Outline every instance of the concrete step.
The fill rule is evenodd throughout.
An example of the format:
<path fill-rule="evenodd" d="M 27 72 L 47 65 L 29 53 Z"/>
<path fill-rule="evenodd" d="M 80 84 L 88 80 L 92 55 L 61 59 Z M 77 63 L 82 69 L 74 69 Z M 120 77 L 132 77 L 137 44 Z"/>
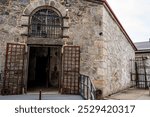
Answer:
<path fill-rule="evenodd" d="M 79 95 L 68 95 L 54 94 L 43 94 L 42 96 L 42 100 L 83 100 L 83 98 Z M 26 94 L 24 95 L 12 95 L 4 96 L 0 96 L 0 100 L 38 100 L 39 99 L 39 95 L 37 94 Z"/>

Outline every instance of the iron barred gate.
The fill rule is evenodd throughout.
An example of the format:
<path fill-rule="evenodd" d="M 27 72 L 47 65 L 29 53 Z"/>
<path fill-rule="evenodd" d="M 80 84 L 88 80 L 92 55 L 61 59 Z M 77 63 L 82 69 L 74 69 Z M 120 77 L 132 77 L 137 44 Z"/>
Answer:
<path fill-rule="evenodd" d="M 79 94 L 79 84 L 80 68 L 80 47 L 78 46 L 66 46 L 64 47 L 63 60 L 63 74 L 62 89 L 63 90 L 62 93 L 67 94 Z"/>
<path fill-rule="evenodd" d="M 136 57 L 136 58 L 135 60 L 131 60 L 132 67 L 131 74 L 131 78 L 132 84 L 134 87 L 148 89 L 146 88 L 150 87 L 150 67 L 148 63 L 147 65 L 147 58 L 145 57 Z"/>
<path fill-rule="evenodd" d="M 6 52 L 5 68 L 4 73 L 4 77 L 3 88 L 1 92 L 3 95 L 12 94 L 10 95 L 14 94 L 18 94 L 22 93 L 23 81 L 23 75 L 24 61 L 25 45 L 23 44 L 19 44 L 7 43 Z"/>

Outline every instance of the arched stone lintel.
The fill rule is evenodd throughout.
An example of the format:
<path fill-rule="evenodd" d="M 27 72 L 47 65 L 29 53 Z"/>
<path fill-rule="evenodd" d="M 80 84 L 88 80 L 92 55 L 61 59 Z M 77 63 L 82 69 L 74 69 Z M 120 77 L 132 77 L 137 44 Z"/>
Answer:
<path fill-rule="evenodd" d="M 66 10 L 66 8 L 58 2 L 54 0 L 35 0 L 29 4 L 25 9 L 23 13 L 23 16 L 21 18 L 21 25 L 28 25 L 29 23 L 29 17 L 35 9 L 41 7 L 45 6 L 49 6 L 54 8 L 56 9 L 61 13 L 62 17 L 65 17 L 67 13 Z M 22 27 L 22 31 L 21 29 L 20 34 L 22 34 L 27 35 L 28 33 L 28 28 L 26 27 Z M 69 27 L 68 20 L 69 19 L 64 19 L 63 21 L 64 27 Z M 68 36 L 66 35 L 70 35 L 68 33 L 68 29 L 64 29 L 63 31 L 63 35 Z M 65 39 L 62 40 L 65 42 Z"/>
<path fill-rule="evenodd" d="M 32 11 L 41 6 L 48 6 L 53 7 L 59 11 L 64 18 L 66 15 L 66 8 L 58 2 L 54 0 L 36 0 L 32 2 L 25 8 L 25 9 L 23 13 L 23 15 L 29 15 L 33 12 Z"/>

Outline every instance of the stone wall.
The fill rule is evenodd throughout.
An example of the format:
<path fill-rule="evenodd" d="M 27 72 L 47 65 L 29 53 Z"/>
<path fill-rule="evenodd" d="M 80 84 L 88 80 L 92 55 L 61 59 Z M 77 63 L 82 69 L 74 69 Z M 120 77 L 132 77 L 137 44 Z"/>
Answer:
<path fill-rule="evenodd" d="M 64 35 L 69 36 L 69 38 L 63 38 L 63 42 L 69 45 L 76 45 L 81 47 L 81 74 L 88 75 L 93 81 L 97 89 L 103 90 L 104 95 L 111 94 L 130 86 L 130 77 L 129 70 L 130 72 L 129 60 L 135 56 L 133 48 L 131 46 L 117 24 L 116 23 L 102 4 L 93 3 L 81 0 L 69 0 L 70 6 L 66 7 L 61 1 L 63 0 L 55 0 L 55 2 L 52 0 L 36 0 L 32 0 L 31 4 L 29 4 L 29 0 L 14 0 L 9 3 L 3 4 L 2 5 L 0 1 L 0 41 L 1 39 L 0 48 L 0 71 L 4 71 L 5 53 L 6 43 L 10 42 L 21 43 L 27 43 L 27 37 L 21 35 L 22 31 L 27 33 L 27 27 L 23 27 L 20 25 L 28 25 L 28 18 L 21 15 L 28 15 L 37 7 L 45 5 L 50 6 L 51 5 L 59 10 L 63 16 L 68 15 L 66 16 L 70 18 L 64 20 L 64 26 L 69 27 L 69 28 L 64 29 Z M 66 9 L 68 9 L 68 14 L 66 14 Z M 52 42 L 50 40 L 49 44 Z"/>
<path fill-rule="evenodd" d="M 2 77 L 3 77 L 4 69 L 5 58 L 6 48 L 6 43 L 14 43 L 12 42 L 19 43 L 24 43 L 24 38 L 20 36 L 20 32 L 21 28 L 20 19 L 22 15 L 23 11 L 25 8 L 28 3 L 29 5 L 29 0 L 20 0 L 18 3 L 18 0 L 13 0 L 9 2 L 8 1 L 10 0 L 1 0 L 0 3 L 0 73 L 2 73 Z M 0 86 L 2 83 L 2 81 L 0 81 Z"/>
<path fill-rule="evenodd" d="M 105 54 L 106 58 L 105 60 L 107 68 L 105 71 L 105 82 L 104 95 L 109 95 L 107 94 L 115 93 L 126 88 L 131 86 L 131 82 L 130 75 L 131 68 L 130 64 L 131 62 L 130 60 L 135 58 L 135 53 L 133 47 L 129 43 L 126 37 L 121 30 L 115 21 L 104 7 L 103 14 L 103 27 L 104 37 L 104 41 L 106 44 L 105 49 L 103 49 L 107 52 Z"/>
<path fill-rule="evenodd" d="M 102 30 L 101 24 L 102 20 L 102 16 L 103 10 L 101 5 L 96 5 L 98 4 L 83 2 L 85 3 L 77 2 L 79 3 L 74 3 L 69 9 L 70 25 L 69 32 L 70 40 L 68 40 L 69 42 L 69 44 L 78 45 L 81 47 L 81 73 L 87 75 L 88 75 L 93 79 L 98 79 L 97 72 L 97 68 L 101 66 L 101 64 L 100 62 L 102 58 L 100 54 L 101 54 L 101 48 L 103 44 L 102 42 L 102 38 L 99 34 Z"/>
<path fill-rule="evenodd" d="M 114 93 L 129 87 L 131 86 L 130 72 L 131 68 L 130 63 L 131 63 L 130 59 L 134 59 L 135 58 L 135 54 L 134 49 L 131 45 L 127 39 L 125 35 L 121 30 L 116 22 L 103 5 L 99 4 L 89 3 L 85 2 L 84 4 L 80 2 L 78 2 L 70 7 L 69 12 L 70 19 L 70 23 L 69 34 L 70 38 L 69 42 L 74 45 L 80 45 L 81 49 L 81 73 L 88 75 L 93 81 L 97 89 L 99 89 L 103 90 L 103 96 Z"/>

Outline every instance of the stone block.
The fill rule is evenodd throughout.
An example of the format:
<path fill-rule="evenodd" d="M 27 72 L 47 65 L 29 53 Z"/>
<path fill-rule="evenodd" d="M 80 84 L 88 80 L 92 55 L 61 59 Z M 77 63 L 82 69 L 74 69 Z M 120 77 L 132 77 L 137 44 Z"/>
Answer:
<path fill-rule="evenodd" d="M 49 5 L 53 7 L 55 6 L 56 2 L 52 0 L 52 1 L 49 2 Z"/>
<path fill-rule="evenodd" d="M 88 45 L 87 44 L 88 48 L 88 53 L 92 55 L 98 54 L 98 49 L 95 47 Z"/>
<path fill-rule="evenodd" d="M 69 36 L 69 29 L 64 29 L 63 32 L 64 37 L 65 36 Z"/>
<path fill-rule="evenodd" d="M 39 2 L 40 6 L 46 5 L 45 4 L 45 0 L 39 0 Z"/>
<path fill-rule="evenodd" d="M 35 9 L 40 6 L 39 2 L 35 2 L 31 4 L 32 8 Z"/>
<path fill-rule="evenodd" d="M 59 8 L 61 6 L 60 3 L 56 2 L 54 6 L 55 8 Z"/>
<path fill-rule="evenodd" d="M 32 4 L 28 5 L 27 9 L 28 9 L 30 15 L 32 11 L 36 8 L 35 3 L 30 3 Z"/>
<path fill-rule="evenodd" d="M 64 21 L 64 25 L 63 23 L 64 27 L 69 27 L 69 20 L 67 19 L 62 20 Z"/>
<path fill-rule="evenodd" d="M 28 8 L 28 6 L 24 11 L 24 15 L 30 15 L 31 12 Z"/>
<path fill-rule="evenodd" d="M 103 76 L 107 75 L 106 74 L 107 69 L 101 68 L 97 68 L 97 75 Z"/>
<path fill-rule="evenodd" d="M 57 8 L 61 13 L 61 14 L 64 18 L 66 15 L 66 8 L 63 6 L 61 4 L 59 8 Z"/>
<path fill-rule="evenodd" d="M 94 41 L 94 46 L 98 48 L 103 48 L 105 42 L 103 41 Z"/>
<path fill-rule="evenodd" d="M 21 19 L 21 25 L 28 25 L 29 19 L 29 17 L 27 16 L 22 16 Z"/>
<path fill-rule="evenodd" d="M 99 49 L 99 54 L 102 56 L 107 56 L 108 54 L 107 50 L 103 48 Z"/>
<path fill-rule="evenodd" d="M 95 60 L 94 58 L 95 62 L 101 61 L 102 62 L 106 62 L 107 60 L 107 56 L 102 55 L 100 54 L 96 54 L 95 56 Z"/>
<path fill-rule="evenodd" d="M 98 80 L 92 80 L 93 84 L 94 84 L 96 89 L 103 89 L 105 86 L 105 80 L 101 80 L 97 79 Z"/>
<path fill-rule="evenodd" d="M 20 31 L 20 34 L 28 34 L 28 27 L 22 27 Z"/>

